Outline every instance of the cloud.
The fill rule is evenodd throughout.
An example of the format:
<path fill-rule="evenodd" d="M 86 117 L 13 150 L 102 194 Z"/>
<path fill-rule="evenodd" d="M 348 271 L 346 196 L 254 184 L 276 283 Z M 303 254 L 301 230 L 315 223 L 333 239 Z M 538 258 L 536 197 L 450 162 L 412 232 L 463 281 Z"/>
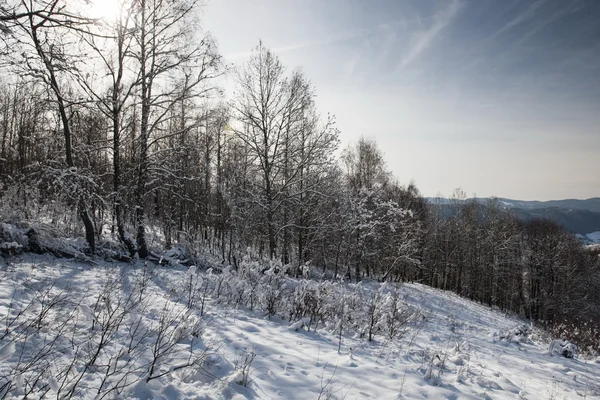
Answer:
<path fill-rule="evenodd" d="M 380 23 L 374 26 L 334 33 L 317 40 L 310 40 L 269 48 L 275 53 L 282 53 L 314 47 L 331 45 L 358 38 L 368 38 L 374 36 L 384 36 L 383 40 L 379 40 L 375 41 L 381 45 L 379 58 L 383 59 L 389 55 L 397 39 L 396 30 L 399 23 L 407 23 L 407 20 L 401 19 L 386 22 Z M 244 51 L 224 55 L 225 59 L 232 61 L 240 60 L 248 58 L 252 55 L 252 51 Z M 267 47 L 270 43 L 266 43 Z"/>
<path fill-rule="evenodd" d="M 438 12 L 434 17 L 432 25 L 427 30 L 420 32 L 407 53 L 400 63 L 399 68 L 400 69 L 404 68 L 415 60 L 426 50 L 430 47 L 442 30 L 452 23 L 452 22 L 457 16 L 463 6 L 462 2 L 458 0 L 453 0 L 451 4 L 444 9 Z"/>
<path fill-rule="evenodd" d="M 491 37 L 496 37 L 507 31 L 512 28 L 521 24 L 527 22 L 533 18 L 536 14 L 537 10 L 547 1 L 545 0 L 539 0 L 529 6 L 525 11 L 519 14 L 496 32 Z"/>
<path fill-rule="evenodd" d="M 522 44 L 540 31 L 548 25 L 554 22 L 565 15 L 570 11 L 567 6 L 567 8 L 560 9 L 549 17 L 544 20 L 540 20 L 529 32 L 522 36 L 522 37 L 517 44 Z"/>
<path fill-rule="evenodd" d="M 281 53 L 319 46 L 323 46 L 337 43 L 352 39 L 366 35 L 371 34 L 373 30 L 367 29 L 360 29 L 358 30 L 350 31 L 334 34 L 319 40 L 300 42 L 272 48 L 269 49 L 275 53 Z M 237 60 L 251 57 L 252 51 L 243 51 L 245 52 L 233 53 L 224 56 L 228 60 Z"/>

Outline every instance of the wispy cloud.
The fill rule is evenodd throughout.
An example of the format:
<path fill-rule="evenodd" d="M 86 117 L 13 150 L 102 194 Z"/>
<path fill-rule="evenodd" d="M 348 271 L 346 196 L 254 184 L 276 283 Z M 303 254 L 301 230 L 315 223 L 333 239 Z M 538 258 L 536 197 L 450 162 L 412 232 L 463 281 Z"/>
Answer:
<path fill-rule="evenodd" d="M 427 29 L 420 32 L 412 44 L 409 50 L 400 63 L 399 69 L 405 68 L 407 66 L 415 60 L 426 50 L 430 47 L 437 37 L 457 16 L 464 4 L 459 0 L 453 0 L 451 4 L 437 13 L 434 18 L 431 26 Z"/>
<path fill-rule="evenodd" d="M 280 53 L 304 49 L 319 46 L 324 46 L 341 42 L 363 36 L 373 32 L 369 29 L 358 29 L 358 30 L 343 32 L 331 35 L 325 38 L 318 40 L 309 41 L 294 43 L 287 45 L 275 47 L 270 47 L 270 50 L 276 53 Z M 231 61 L 238 60 L 250 57 L 253 51 L 243 51 L 245 52 L 234 53 L 225 55 L 226 59 Z M 266 46 L 270 46 L 267 42 Z"/>
<path fill-rule="evenodd" d="M 549 17 L 543 20 L 535 21 L 537 22 L 532 29 L 522 36 L 518 43 L 521 44 L 528 40 L 533 36 L 539 32 L 548 25 L 556 21 L 567 14 L 571 11 L 568 6 L 564 8 L 558 10 Z"/>
<path fill-rule="evenodd" d="M 375 36 L 384 38 L 383 40 L 377 39 L 375 43 L 380 43 L 380 53 L 379 57 L 383 59 L 388 56 L 397 38 L 396 30 L 401 23 L 408 23 L 410 20 L 402 19 L 398 19 L 367 27 L 335 33 L 318 40 L 303 41 L 286 45 L 274 47 L 269 47 L 270 43 L 264 43 L 273 53 L 280 53 L 304 49 L 314 47 L 331 45 L 359 38 L 367 39 Z M 244 51 L 229 54 L 225 54 L 225 58 L 231 62 L 251 57 L 252 51 Z"/>
<path fill-rule="evenodd" d="M 538 0 L 530 5 L 527 9 L 520 13 L 508 22 L 492 35 L 492 37 L 496 37 L 509 30 L 514 27 L 527 22 L 534 18 L 538 9 L 548 0 Z"/>

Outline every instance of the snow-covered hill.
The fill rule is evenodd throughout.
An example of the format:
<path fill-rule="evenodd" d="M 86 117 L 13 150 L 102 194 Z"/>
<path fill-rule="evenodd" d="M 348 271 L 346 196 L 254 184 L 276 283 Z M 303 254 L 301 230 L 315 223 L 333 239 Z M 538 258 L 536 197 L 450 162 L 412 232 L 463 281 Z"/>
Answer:
<path fill-rule="evenodd" d="M 568 230 L 583 237 L 600 230 L 600 198 L 593 198 L 585 200 L 578 200 L 574 199 L 546 201 L 526 201 L 501 198 L 495 198 L 501 208 L 511 211 L 514 215 L 523 220 L 540 219 L 549 219 L 563 226 Z M 472 199 L 458 200 L 436 197 L 427 199 L 430 203 L 437 204 L 445 207 L 457 202 L 466 202 L 474 200 Z M 474 198 L 475 201 L 484 206 L 490 203 L 491 198 Z"/>
<path fill-rule="evenodd" d="M 559 200 L 539 201 L 533 200 L 529 201 L 525 200 L 519 200 L 497 197 L 490 198 L 486 197 L 476 197 L 473 199 L 482 204 L 486 204 L 492 199 L 496 199 L 500 204 L 508 208 L 517 208 L 525 210 L 543 209 L 554 208 L 578 210 L 586 210 L 594 212 L 600 212 L 600 197 L 585 199 L 569 199 Z M 440 197 L 430 197 L 426 199 L 433 203 L 442 204 L 450 204 L 456 200 Z M 472 200 L 470 197 L 466 201 Z"/>
<path fill-rule="evenodd" d="M 588 234 L 584 236 L 585 235 L 578 235 L 578 236 L 584 243 L 589 244 L 600 244 L 600 231 L 596 231 Z"/>
<path fill-rule="evenodd" d="M 26 254 L 8 263 L 0 259 L 0 397 L 21 398 L 29 391 L 30 397 L 177 399 L 327 399 L 583 399 L 600 398 L 600 360 L 570 359 L 548 352 L 549 339 L 536 330 L 520 336 L 524 321 L 447 293 L 416 284 L 404 284 L 399 290 L 401 303 L 414 315 L 402 337 L 389 341 L 382 334 L 370 343 L 356 331 L 343 332 L 340 350 L 338 328 L 325 324 L 309 331 L 280 317 L 267 318 L 264 312 L 226 305 L 209 296 L 186 301 L 187 283 L 197 278 L 195 269 L 107 263 L 89 264 Z M 382 286 L 371 282 L 357 287 L 367 293 L 376 293 Z M 208 284 L 210 278 L 200 272 L 199 285 Z M 340 284 L 343 290 L 358 290 L 356 285 Z"/>

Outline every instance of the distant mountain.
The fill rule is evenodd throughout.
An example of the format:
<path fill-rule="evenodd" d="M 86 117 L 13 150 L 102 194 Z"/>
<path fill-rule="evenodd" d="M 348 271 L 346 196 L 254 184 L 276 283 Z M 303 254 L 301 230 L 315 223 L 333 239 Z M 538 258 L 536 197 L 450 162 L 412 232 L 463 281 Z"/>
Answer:
<path fill-rule="evenodd" d="M 574 199 L 542 201 L 526 201 L 501 198 L 497 198 L 498 201 L 510 208 L 533 209 L 540 209 L 555 208 L 579 210 L 586 210 L 598 213 L 600 213 L 600 197 L 597 197 L 584 200 Z M 487 201 L 489 199 L 486 198 L 481 200 Z"/>
<path fill-rule="evenodd" d="M 587 210 L 570 209 L 555 207 L 549 208 L 528 209 L 516 208 L 512 208 L 513 212 L 520 218 L 525 220 L 529 220 L 533 218 L 541 218 L 553 220 L 562 225 L 567 229 L 573 232 L 581 235 L 585 235 L 600 231 L 600 212 L 594 212 Z"/>
<path fill-rule="evenodd" d="M 597 246 L 598 250 L 600 250 L 600 231 L 598 231 L 585 235 L 577 234 L 577 235 L 581 242 L 582 242 L 587 245 L 593 245 Z"/>
<path fill-rule="evenodd" d="M 562 225 L 567 229 L 579 235 L 585 241 L 591 240 L 593 243 L 596 239 L 595 232 L 600 232 L 600 197 L 583 200 L 573 199 L 542 201 L 527 201 L 502 198 L 496 198 L 499 204 L 506 209 L 513 211 L 516 216 L 524 220 L 529 220 L 535 218 L 543 218 L 552 220 Z M 427 198 L 428 201 L 439 204 L 450 204 L 453 200 L 441 198 Z M 475 200 L 482 204 L 489 202 L 491 198 L 475 198 Z M 473 199 L 467 199 L 464 201 L 469 201 Z"/>
<path fill-rule="evenodd" d="M 533 209 L 558 208 L 580 210 L 586 210 L 600 213 L 600 197 L 591 198 L 583 200 L 577 199 L 554 200 L 546 201 L 533 201 L 517 200 L 505 198 L 494 198 L 502 205 L 508 208 Z M 426 199 L 431 202 L 446 204 L 453 202 L 451 199 L 438 197 L 430 197 Z M 479 197 L 475 198 L 478 202 L 485 204 L 492 198 L 484 198 Z M 467 201 L 473 200 L 471 198 L 464 200 Z"/>

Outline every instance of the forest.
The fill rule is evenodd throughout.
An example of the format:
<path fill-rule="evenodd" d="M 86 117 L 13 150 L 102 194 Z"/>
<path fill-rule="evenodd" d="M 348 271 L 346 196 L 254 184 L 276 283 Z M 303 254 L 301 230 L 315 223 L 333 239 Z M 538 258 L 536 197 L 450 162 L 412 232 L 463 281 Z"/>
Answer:
<path fill-rule="evenodd" d="M 410 149 L 388 149 L 384 155 L 369 131 L 358 141 L 342 149 L 335 117 L 318 108 L 316 89 L 301 69 L 283 65 L 277 54 L 259 42 L 246 64 L 234 68 L 223 61 L 214 38 L 202 30 L 198 0 L 122 0 L 119 16 L 107 21 L 87 16 L 85 3 L 50 0 L 0 1 L 0 221 L 14 224 L 26 221 L 51 226 L 69 237 L 80 238 L 89 257 L 112 257 L 121 261 L 158 260 L 169 250 L 176 250 L 195 266 L 237 269 L 244 258 L 263 263 L 265 271 L 274 260 L 296 277 L 311 269 L 327 280 L 417 282 L 447 290 L 497 309 L 522 315 L 574 341 L 597 346 L 600 335 L 600 262 L 599 254 L 584 247 L 571 232 L 548 220 L 521 221 L 492 198 L 487 205 L 471 200 L 458 188 L 446 203 L 426 201 L 414 182 L 401 183 L 388 168 L 384 159 Z M 235 81 L 234 96 L 224 97 L 223 79 Z"/>

